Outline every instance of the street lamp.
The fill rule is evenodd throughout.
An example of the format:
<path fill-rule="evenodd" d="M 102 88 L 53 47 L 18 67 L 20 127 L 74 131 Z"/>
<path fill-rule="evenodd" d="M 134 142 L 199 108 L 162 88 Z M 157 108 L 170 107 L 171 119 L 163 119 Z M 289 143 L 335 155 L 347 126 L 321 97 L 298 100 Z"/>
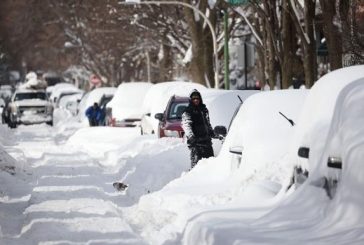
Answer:
<path fill-rule="evenodd" d="M 172 1 L 150 1 L 144 2 L 140 0 L 127 0 L 124 2 L 119 2 L 119 4 L 123 4 L 130 5 L 128 4 L 149 5 L 158 5 L 162 4 L 169 5 L 182 5 L 182 6 L 190 8 L 199 13 L 199 14 L 206 22 L 211 32 L 213 41 L 214 58 L 215 64 L 214 74 L 215 84 L 215 88 L 219 88 L 219 81 L 218 76 L 219 64 L 217 46 L 217 40 L 215 31 L 212 24 L 204 13 L 194 6 L 190 4 L 184 2 Z"/>

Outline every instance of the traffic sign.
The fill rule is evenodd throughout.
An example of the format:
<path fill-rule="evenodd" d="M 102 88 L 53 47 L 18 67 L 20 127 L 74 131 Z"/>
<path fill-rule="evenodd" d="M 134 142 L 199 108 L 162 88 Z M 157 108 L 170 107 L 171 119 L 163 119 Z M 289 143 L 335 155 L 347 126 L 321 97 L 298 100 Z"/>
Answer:
<path fill-rule="evenodd" d="M 100 78 L 96 75 L 95 74 L 91 76 L 90 80 L 90 84 L 96 86 L 100 86 L 102 82 Z"/>

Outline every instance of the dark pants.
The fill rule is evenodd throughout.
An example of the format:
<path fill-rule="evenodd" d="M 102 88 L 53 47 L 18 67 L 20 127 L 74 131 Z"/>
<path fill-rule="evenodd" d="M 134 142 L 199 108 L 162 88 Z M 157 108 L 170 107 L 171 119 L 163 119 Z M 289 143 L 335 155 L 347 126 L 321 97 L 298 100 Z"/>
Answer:
<path fill-rule="evenodd" d="M 91 127 L 94 126 L 98 126 L 98 123 L 96 119 L 90 118 L 89 119 L 89 124 Z"/>
<path fill-rule="evenodd" d="M 207 144 L 205 144 L 189 146 L 190 152 L 191 166 L 191 170 L 197 163 L 197 162 L 203 158 L 208 158 L 214 156 L 213 148 L 212 147 L 211 143 Z"/>

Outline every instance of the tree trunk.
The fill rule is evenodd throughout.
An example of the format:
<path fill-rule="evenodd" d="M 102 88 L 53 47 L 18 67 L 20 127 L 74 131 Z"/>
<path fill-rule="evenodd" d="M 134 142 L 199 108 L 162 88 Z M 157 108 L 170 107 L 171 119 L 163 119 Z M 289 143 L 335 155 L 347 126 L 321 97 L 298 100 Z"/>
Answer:
<path fill-rule="evenodd" d="M 210 81 L 214 81 L 213 68 L 213 61 L 212 40 L 211 33 L 208 26 L 204 26 L 204 19 L 199 14 L 199 20 L 196 22 L 194 12 L 190 9 L 185 7 L 184 10 L 185 17 L 188 24 L 191 37 L 192 47 L 192 58 L 189 64 L 188 68 L 190 72 L 193 82 L 199 83 L 205 85 Z M 201 0 L 198 7 L 204 12 L 208 8 L 207 0 Z M 184 0 L 185 3 L 191 4 L 189 0 Z M 215 15 L 210 13 L 210 17 Z"/>
<path fill-rule="evenodd" d="M 274 45 L 273 43 L 274 41 L 268 33 L 267 43 L 268 49 L 267 48 L 268 54 L 268 79 L 271 91 L 272 90 L 273 90 L 275 86 L 276 81 L 276 77 L 277 73 L 275 69 L 276 64 L 275 55 Z M 270 24 L 268 23 L 265 25 L 267 26 Z"/>
<path fill-rule="evenodd" d="M 269 16 L 265 18 L 265 30 L 267 34 L 266 33 L 267 50 L 268 58 L 267 62 L 268 70 L 268 79 L 269 85 L 271 90 L 273 90 L 276 84 L 277 71 L 276 70 L 276 55 L 277 55 L 275 47 L 274 42 L 276 42 L 274 35 L 273 35 L 275 23 L 274 7 L 272 7 L 271 2 L 264 1 L 264 8 L 265 16 Z"/>
<path fill-rule="evenodd" d="M 286 89 L 292 84 L 293 68 L 292 63 L 293 65 L 293 56 L 294 56 L 293 52 L 295 37 L 294 33 L 295 33 L 294 27 L 290 17 L 288 1 L 290 0 L 284 0 L 283 3 L 282 20 L 283 24 L 282 22 L 283 31 L 282 29 L 283 41 L 283 54 L 282 77 L 282 89 Z"/>
<path fill-rule="evenodd" d="M 314 32 L 314 28 L 315 6 L 315 1 L 311 0 L 305 0 L 304 16 L 305 26 L 306 32 L 310 42 L 306 46 L 304 50 L 304 66 L 305 80 L 305 84 L 307 88 L 311 88 L 317 78 L 317 65 L 316 48 L 316 44 Z"/>
<path fill-rule="evenodd" d="M 170 46 L 162 44 L 161 47 L 162 48 L 163 56 L 159 63 L 159 71 L 160 69 L 159 77 L 159 81 L 168 81 L 172 79 L 171 75 L 172 73 L 172 66 L 173 62 L 172 61 L 171 50 Z M 166 41 L 162 42 L 164 43 L 168 42 Z"/>
<path fill-rule="evenodd" d="M 336 10 L 335 1 L 329 0 L 320 0 L 321 7 L 323 14 L 323 30 L 327 41 L 328 53 L 330 64 L 331 70 L 335 70 L 342 67 L 342 37 L 337 27 L 334 22 L 334 18 L 336 14 Z"/>
<path fill-rule="evenodd" d="M 204 74 L 205 81 L 207 78 L 207 83 L 213 87 L 215 87 L 214 74 L 214 70 L 217 69 L 220 71 L 219 67 L 216 68 L 214 64 L 214 58 L 213 41 L 210 29 L 209 29 L 207 25 L 204 30 L 204 39 L 203 37 L 204 43 L 204 62 L 206 74 Z M 216 20 L 216 12 L 212 11 L 211 10 L 209 18 L 213 26 L 215 26 Z"/>
<path fill-rule="evenodd" d="M 259 43 L 256 47 L 256 49 L 258 57 L 258 72 L 257 76 L 259 81 L 260 81 L 260 86 L 263 87 L 265 86 L 265 79 L 266 81 L 265 72 L 265 49 L 263 45 L 259 45 Z M 260 28 L 256 28 L 256 30 L 261 38 L 262 36 L 263 38 L 263 40 L 265 40 L 263 36 L 265 36 L 264 35 L 261 29 L 261 24 L 262 26 L 264 22 L 265 21 L 260 21 L 260 18 L 256 18 L 254 22 L 255 22 L 255 26 Z M 264 26 L 263 25 L 263 30 L 264 30 Z"/>

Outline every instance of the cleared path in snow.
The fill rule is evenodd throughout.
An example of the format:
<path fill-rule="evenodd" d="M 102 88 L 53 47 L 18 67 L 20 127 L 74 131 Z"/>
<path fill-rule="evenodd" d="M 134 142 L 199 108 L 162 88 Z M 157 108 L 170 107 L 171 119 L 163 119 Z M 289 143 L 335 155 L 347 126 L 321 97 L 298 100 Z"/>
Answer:
<path fill-rule="evenodd" d="M 20 159 L 30 166 L 32 174 L 29 178 L 29 193 L 16 203 L 0 207 L 6 212 L 8 208 L 15 218 L 12 222 L 2 223 L 2 231 L 0 244 L 140 244 L 144 243 L 140 237 L 134 233 L 128 224 L 124 221 L 120 207 L 131 205 L 126 196 L 115 191 L 111 182 L 121 177 L 104 172 L 97 162 L 85 153 L 55 143 L 60 142 L 56 135 L 52 134 L 52 128 L 45 125 L 35 125 L 37 126 L 21 127 L 13 131 L 15 144 L 13 154 L 16 159 Z"/>

